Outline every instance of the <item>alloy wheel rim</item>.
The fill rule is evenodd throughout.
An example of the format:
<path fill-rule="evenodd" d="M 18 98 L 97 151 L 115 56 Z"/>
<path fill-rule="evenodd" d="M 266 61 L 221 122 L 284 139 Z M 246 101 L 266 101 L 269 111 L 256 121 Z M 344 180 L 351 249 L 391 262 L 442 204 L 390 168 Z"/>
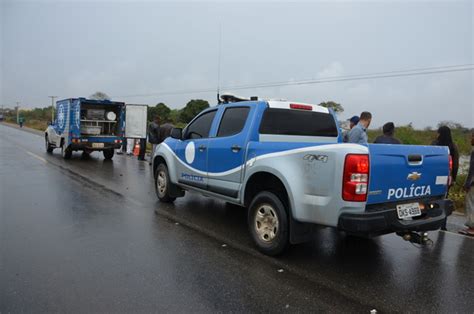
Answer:
<path fill-rule="evenodd" d="M 166 176 L 164 172 L 162 171 L 160 171 L 157 178 L 158 191 L 160 195 L 161 196 L 165 195 L 167 183 L 166 180 Z"/>
<path fill-rule="evenodd" d="M 267 204 L 262 204 L 258 209 L 255 216 L 255 229 L 258 236 L 260 240 L 267 243 L 273 241 L 277 234 L 279 230 L 279 223 L 277 215 L 275 209 L 271 205 Z"/>

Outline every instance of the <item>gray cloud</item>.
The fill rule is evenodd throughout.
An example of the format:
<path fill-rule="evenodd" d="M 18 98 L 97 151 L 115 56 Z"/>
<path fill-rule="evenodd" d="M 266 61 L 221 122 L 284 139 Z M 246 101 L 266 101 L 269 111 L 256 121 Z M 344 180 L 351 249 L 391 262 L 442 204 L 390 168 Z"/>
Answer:
<path fill-rule="evenodd" d="M 180 2 L 176 3 L 107 1 L 103 2 L 47 1 L 29 2 L 3 1 L 1 5 L 1 50 L 0 101 L 5 105 L 12 105 L 16 100 L 29 107 L 48 105 L 50 93 L 66 97 L 88 96 L 98 89 L 115 96 L 157 93 L 178 90 L 192 90 L 216 86 L 219 26 L 223 29 L 221 85 L 225 86 L 278 81 L 286 81 L 447 65 L 473 63 L 473 1 L 421 2 L 340 2 L 294 3 L 286 2 L 232 3 Z M 374 125 L 379 126 L 389 119 L 399 124 L 412 122 L 419 127 L 436 124 L 441 120 L 456 120 L 467 126 L 474 126 L 473 72 L 460 72 L 425 76 L 379 79 L 237 91 L 238 94 L 290 99 L 316 103 L 321 101 L 332 100 L 342 103 L 346 110 L 344 117 L 370 109 L 374 114 Z M 216 94 L 212 93 L 121 98 L 128 102 L 154 104 L 163 101 L 174 108 L 181 107 L 191 98 L 203 98 L 215 103 Z"/>

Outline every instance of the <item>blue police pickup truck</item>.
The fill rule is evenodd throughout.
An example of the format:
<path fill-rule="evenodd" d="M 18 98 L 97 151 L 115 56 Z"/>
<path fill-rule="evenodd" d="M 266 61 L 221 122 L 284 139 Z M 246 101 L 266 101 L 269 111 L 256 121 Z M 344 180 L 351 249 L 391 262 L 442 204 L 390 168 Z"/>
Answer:
<path fill-rule="evenodd" d="M 447 147 L 429 146 L 374 144 L 364 145 L 343 143 L 341 134 L 335 114 L 326 108 L 316 105 L 279 101 L 261 101 L 257 100 L 224 104 L 209 108 L 200 113 L 184 129 L 174 128 L 170 136 L 156 149 L 153 159 L 156 194 L 161 202 L 171 202 L 184 195 L 185 191 L 193 191 L 248 208 L 248 227 L 254 241 L 259 250 L 268 255 L 276 255 L 282 253 L 288 245 L 308 241 L 315 226 L 333 227 L 355 236 L 371 237 L 395 232 L 406 240 L 426 238 L 426 231 L 439 229 L 453 209 L 453 204 L 446 197 L 450 171 L 449 151 Z"/>

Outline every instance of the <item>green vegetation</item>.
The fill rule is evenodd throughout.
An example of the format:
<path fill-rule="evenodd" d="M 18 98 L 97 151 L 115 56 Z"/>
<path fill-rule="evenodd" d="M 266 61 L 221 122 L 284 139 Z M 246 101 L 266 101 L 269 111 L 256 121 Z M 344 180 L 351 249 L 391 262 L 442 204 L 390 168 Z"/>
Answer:
<path fill-rule="evenodd" d="M 456 210 L 460 212 L 465 212 L 465 194 L 466 194 L 463 188 L 464 183 L 466 179 L 467 174 L 459 174 L 455 183 L 450 189 L 448 198 L 452 200 L 454 202 Z"/>

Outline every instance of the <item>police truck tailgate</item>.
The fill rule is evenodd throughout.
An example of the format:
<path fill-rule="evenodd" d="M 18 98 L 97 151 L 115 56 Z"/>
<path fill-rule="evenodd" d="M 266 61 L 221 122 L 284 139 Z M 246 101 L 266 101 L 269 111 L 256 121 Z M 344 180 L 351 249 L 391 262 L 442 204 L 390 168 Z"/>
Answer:
<path fill-rule="evenodd" d="M 449 175 L 449 151 L 447 147 L 433 146 L 399 145 L 377 144 L 369 144 L 370 168 L 369 189 L 367 205 L 393 202 L 410 204 L 410 200 L 414 200 L 436 196 L 442 196 L 446 194 Z M 410 205 L 400 210 L 410 211 Z"/>

